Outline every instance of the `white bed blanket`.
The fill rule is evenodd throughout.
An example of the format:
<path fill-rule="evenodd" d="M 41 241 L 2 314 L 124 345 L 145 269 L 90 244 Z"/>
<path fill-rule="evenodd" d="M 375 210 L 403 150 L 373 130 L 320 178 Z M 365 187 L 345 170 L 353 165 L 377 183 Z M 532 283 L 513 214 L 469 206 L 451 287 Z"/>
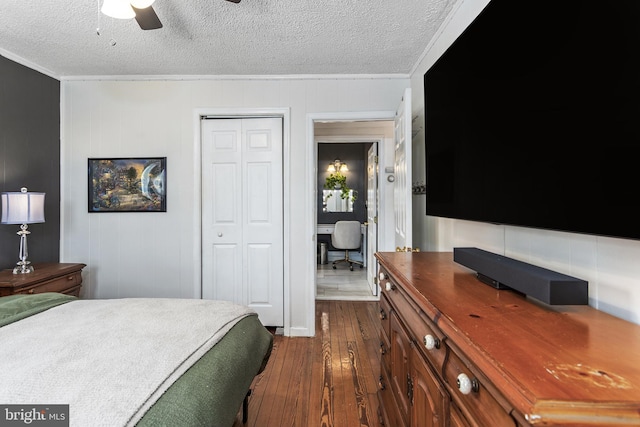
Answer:
<path fill-rule="evenodd" d="M 255 313 L 250 308 L 222 301 L 181 299 L 161 299 L 131 298 L 103 300 L 79 300 L 70 302 L 0 328 L 0 404 L 70 404 L 70 425 L 79 427 L 118 426 L 134 425 L 173 382 L 218 341 L 241 319 Z"/>

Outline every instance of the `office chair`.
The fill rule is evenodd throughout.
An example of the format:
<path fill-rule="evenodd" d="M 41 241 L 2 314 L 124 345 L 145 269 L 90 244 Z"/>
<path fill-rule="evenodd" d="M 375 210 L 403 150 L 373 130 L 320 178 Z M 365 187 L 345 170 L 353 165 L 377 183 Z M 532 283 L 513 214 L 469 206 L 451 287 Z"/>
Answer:
<path fill-rule="evenodd" d="M 358 264 L 363 269 L 363 263 L 349 258 L 349 250 L 355 250 L 361 247 L 361 225 L 359 221 L 337 221 L 335 224 L 335 229 L 331 236 L 331 244 L 337 249 L 341 249 L 345 250 L 345 258 L 339 260 L 333 261 L 332 265 L 333 269 L 336 269 L 336 264 L 340 262 L 349 262 L 350 270 L 353 271 L 353 264 Z"/>

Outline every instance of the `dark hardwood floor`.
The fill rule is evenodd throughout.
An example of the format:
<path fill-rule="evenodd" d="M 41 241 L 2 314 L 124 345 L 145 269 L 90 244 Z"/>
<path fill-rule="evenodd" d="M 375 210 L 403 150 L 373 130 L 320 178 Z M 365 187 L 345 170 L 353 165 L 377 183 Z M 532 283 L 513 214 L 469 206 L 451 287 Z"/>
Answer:
<path fill-rule="evenodd" d="M 243 425 L 241 411 L 232 427 L 380 427 L 377 411 L 378 402 L 376 396 L 380 361 L 378 303 L 353 301 L 316 301 L 316 335 L 312 338 L 274 336 L 273 351 L 264 372 L 257 376 L 252 385 L 247 423 Z"/>

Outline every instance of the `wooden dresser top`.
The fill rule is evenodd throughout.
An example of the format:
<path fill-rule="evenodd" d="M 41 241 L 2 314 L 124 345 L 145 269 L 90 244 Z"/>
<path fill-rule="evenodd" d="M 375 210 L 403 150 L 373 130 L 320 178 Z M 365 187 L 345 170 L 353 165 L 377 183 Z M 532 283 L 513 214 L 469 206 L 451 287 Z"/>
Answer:
<path fill-rule="evenodd" d="M 454 262 L 452 252 L 422 253 L 398 253 L 376 253 L 379 262 L 441 330 L 504 395 L 531 423 L 535 423 L 537 417 L 544 414 L 579 411 L 610 415 L 635 420 L 640 426 L 640 326 L 623 320 L 588 306 L 549 306 L 509 290 L 497 290 L 479 281 L 474 272 Z"/>
<path fill-rule="evenodd" d="M 40 263 L 38 264 L 34 264 L 34 270 L 32 273 L 20 274 L 13 274 L 13 269 L 0 270 L 0 288 L 12 288 L 25 286 L 52 278 L 62 276 L 80 270 L 87 265 L 80 263 Z"/>

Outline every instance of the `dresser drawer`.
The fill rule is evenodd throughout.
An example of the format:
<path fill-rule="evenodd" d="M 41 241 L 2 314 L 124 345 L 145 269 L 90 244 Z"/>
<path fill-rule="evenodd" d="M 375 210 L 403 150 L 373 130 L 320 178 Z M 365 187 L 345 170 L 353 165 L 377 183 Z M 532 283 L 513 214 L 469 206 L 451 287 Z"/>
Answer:
<path fill-rule="evenodd" d="M 388 338 L 389 336 L 389 322 L 391 311 L 391 307 L 389 302 L 385 294 L 381 293 L 379 304 L 379 316 L 381 323 L 382 329 Z"/>
<path fill-rule="evenodd" d="M 389 280 L 390 285 L 384 288 L 382 295 L 388 298 L 395 311 L 401 314 L 402 319 L 408 330 L 409 337 L 422 354 L 428 359 L 430 364 L 438 371 L 441 370 L 445 360 L 446 352 L 444 344 L 444 335 L 439 329 L 417 305 L 410 300 L 402 289 Z"/>
<path fill-rule="evenodd" d="M 391 360 L 391 347 L 389 339 L 384 333 L 381 333 L 380 340 L 381 370 L 386 370 L 387 374 L 390 372 Z"/>
<path fill-rule="evenodd" d="M 56 278 L 23 288 L 15 293 L 28 294 L 50 292 L 57 292 L 77 295 L 79 291 L 82 280 L 80 271 Z"/>
<path fill-rule="evenodd" d="M 446 364 L 444 379 L 449 388 L 452 398 L 468 420 L 474 420 L 470 425 L 499 427 L 516 426 L 515 420 L 509 415 L 509 409 L 502 406 L 500 400 L 506 405 L 506 401 L 493 395 L 487 388 L 486 380 L 478 376 L 456 353 L 453 349 L 449 348 L 449 356 Z"/>

